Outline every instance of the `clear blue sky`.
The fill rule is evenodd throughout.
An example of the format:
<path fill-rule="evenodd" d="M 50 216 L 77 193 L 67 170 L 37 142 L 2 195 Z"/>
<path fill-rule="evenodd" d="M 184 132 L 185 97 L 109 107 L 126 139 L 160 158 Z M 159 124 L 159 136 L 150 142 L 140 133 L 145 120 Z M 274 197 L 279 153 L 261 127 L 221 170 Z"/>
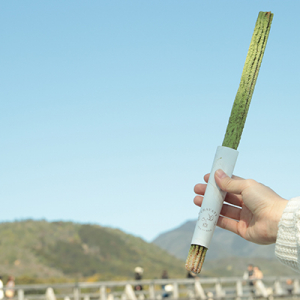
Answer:
<path fill-rule="evenodd" d="M 216 147 L 221 144 L 237 89 L 256 20 L 259 11 L 273 11 L 274 17 L 268 43 L 239 149 L 240 153 L 234 174 L 249 178 L 253 178 L 269 186 L 286 199 L 300 194 L 299 179 L 300 159 L 299 42 L 300 22 L 298 1 L 176 1 L 172 0 L 130 1 L 76 1 L 15 1 L 0 1 L 0 95 L 1 99 L 0 118 L 0 165 L 1 221 L 13 221 L 27 218 L 95 223 L 106 226 L 116 227 L 150 241 L 160 233 L 198 216 L 198 208 L 193 205 L 193 187 L 210 169 Z"/>

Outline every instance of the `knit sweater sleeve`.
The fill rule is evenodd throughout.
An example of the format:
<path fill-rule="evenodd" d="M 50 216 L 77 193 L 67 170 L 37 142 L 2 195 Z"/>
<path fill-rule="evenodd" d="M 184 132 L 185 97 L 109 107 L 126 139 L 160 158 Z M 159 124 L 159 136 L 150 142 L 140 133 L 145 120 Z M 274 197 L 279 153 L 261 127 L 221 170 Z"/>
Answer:
<path fill-rule="evenodd" d="M 300 197 L 296 197 L 289 200 L 287 206 L 285 208 L 278 226 L 277 241 L 276 239 L 275 253 L 277 257 L 283 264 L 287 265 L 300 273 Z"/>

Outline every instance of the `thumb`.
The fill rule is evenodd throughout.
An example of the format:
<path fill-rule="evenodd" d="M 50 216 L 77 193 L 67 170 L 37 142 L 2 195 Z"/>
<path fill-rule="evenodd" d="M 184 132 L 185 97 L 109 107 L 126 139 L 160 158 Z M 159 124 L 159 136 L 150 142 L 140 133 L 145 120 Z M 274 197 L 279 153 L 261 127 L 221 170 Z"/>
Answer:
<path fill-rule="evenodd" d="M 248 187 L 248 185 L 247 180 L 241 178 L 237 179 L 230 178 L 223 170 L 219 169 L 215 172 L 215 180 L 217 184 L 223 191 L 232 193 L 237 194 L 241 194 L 246 187 Z"/>

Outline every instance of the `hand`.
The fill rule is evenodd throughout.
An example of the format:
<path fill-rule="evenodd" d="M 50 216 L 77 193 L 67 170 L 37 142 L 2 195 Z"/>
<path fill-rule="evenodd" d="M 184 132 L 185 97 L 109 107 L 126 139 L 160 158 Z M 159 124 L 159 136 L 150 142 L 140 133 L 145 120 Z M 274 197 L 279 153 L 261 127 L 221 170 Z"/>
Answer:
<path fill-rule="evenodd" d="M 246 179 L 234 176 L 230 178 L 221 170 L 215 171 L 215 179 L 218 186 L 224 191 L 228 192 L 223 205 L 217 224 L 220 227 L 236 233 L 246 240 L 259 244 L 270 244 L 276 242 L 278 226 L 282 213 L 288 201 L 282 198 L 271 189 L 259 183 L 254 180 Z M 196 205 L 201 206 L 206 187 L 206 184 L 197 184 L 194 189 L 197 195 L 193 201 Z M 209 174 L 204 175 L 205 182 L 208 182 Z"/>

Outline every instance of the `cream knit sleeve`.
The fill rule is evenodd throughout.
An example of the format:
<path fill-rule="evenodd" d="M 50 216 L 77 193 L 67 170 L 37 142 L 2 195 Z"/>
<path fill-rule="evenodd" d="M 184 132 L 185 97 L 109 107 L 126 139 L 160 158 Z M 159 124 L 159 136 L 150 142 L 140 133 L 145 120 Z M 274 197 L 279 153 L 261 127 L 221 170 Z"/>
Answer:
<path fill-rule="evenodd" d="M 289 266 L 297 271 L 300 271 L 300 197 L 296 197 L 289 200 L 287 206 L 285 208 L 278 226 L 277 241 L 276 239 L 275 253 L 278 259 L 284 264 Z"/>

